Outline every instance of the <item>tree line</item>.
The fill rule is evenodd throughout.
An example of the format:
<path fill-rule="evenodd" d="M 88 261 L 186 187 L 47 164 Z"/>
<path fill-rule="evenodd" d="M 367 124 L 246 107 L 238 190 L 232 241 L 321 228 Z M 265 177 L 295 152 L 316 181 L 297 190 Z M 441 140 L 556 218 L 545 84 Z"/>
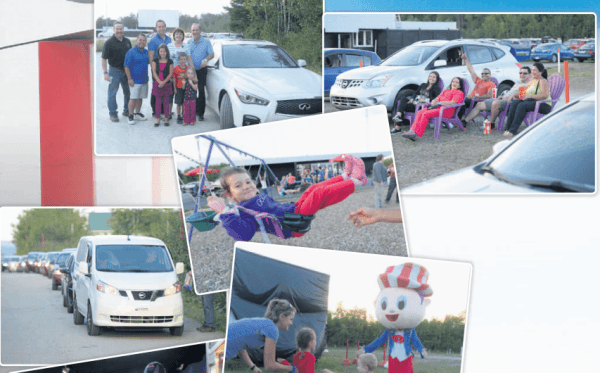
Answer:
<path fill-rule="evenodd" d="M 326 336 L 328 346 L 344 347 L 347 340 L 351 351 L 356 348 L 358 341 L 362 347 L 372 342 L 384 332 L 385 327 L 372 317 L 367 315 L 366 309 L 359 308 L 345 309 L 341 301 L 334 312 L 328 311 Z M 418 336 L 424 347 L 431 351 L 446 352 L 451 351 L 457 353 L 461 351 L 464 339 L 466 310 L 458 315 L 448 315 L 442 320 L 424 320 L 416 329 Z"/>
<path fill-rule="evenodd" d="M 594 38 L 596 29 L 595 18 L 593 14 L 473 14 L 424 14 L 406 15 L 401 15 L 402 21 L 419 21 L 456 22 L 463 38 L 491 38 L 498 39 L 521 38 L 542 38 L 546 36 L 553 38 L 560 39 L 564 42 L 572 38 Z"/>
<path fill-rule="evenodd" d="M 199 15 L 194 15 L 180 14 L 179 19 L 179 27 L 186 32 L 191 32 L 191 25 L 198 22 L 203 32 L 229 32 L 230 17 L 228 13 L 219 14 L 206 13 Z M 138 29 L 138 22 L 137 15 L 131 12 L 129 15 L 116 19 L 100 17 L 96 19 L 96 29 L 101 29 L 105 26 L 113 26 L 115 22 L 119 22 L 129 29 Z M 167 25 L 169 30 L 174 29 L 173 25 Z"/>

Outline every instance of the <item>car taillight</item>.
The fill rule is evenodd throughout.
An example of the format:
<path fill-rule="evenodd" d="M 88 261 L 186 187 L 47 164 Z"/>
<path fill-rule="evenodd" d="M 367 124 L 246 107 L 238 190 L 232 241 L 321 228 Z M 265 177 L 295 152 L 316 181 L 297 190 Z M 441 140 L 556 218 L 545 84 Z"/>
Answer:
<path fill-rule="evenodd" d="M 588 54 L 593 54 L 593 52 L 594 51 L 590 50 L 589 49 Z"/>

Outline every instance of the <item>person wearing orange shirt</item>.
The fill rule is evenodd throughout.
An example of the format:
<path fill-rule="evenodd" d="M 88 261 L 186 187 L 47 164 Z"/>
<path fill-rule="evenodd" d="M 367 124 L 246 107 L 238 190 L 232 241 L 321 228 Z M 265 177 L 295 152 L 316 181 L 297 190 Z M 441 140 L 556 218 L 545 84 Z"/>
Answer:
<path fill-rule="evenodd" d="M 467 127 L 467 123 L 464 119 L 464 115 L 467 108 L 469 107 L 473 98 L 485 99 L 492 98 L 492 90 L 496 87 L 495 83 L 491 81 L 491 72 L 488 68 L 484 68 L 481 73 L 481 77 L 478 76 L 468 58 L 465 52 L 460 56 L 466 63 L 467 68 L 471 75 L 472 79 L 475 83 L 475 86 L 465 99 L 464 104 L 459 110 L 458 117 L 462 119 L 463 126 Z"/>

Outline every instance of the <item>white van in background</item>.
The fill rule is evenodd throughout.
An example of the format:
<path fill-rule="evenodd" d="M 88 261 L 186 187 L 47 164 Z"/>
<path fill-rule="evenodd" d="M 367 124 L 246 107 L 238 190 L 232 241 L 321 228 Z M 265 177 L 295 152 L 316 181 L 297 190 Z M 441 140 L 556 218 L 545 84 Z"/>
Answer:
<path fill-rule="evenodd" d="M 183 303 L 180 283 L 177 276 L 185 271 L 183 263 L 174 264 L 166 245 L 160 240 L 151 237 L 108 235 L 110 236 L 87 236 L 80 239 L 75 257 L 73 280 L 74 298 L 73 320 L 75 324 L 83 324 L 85 315 L 87 319 L 87 331 L 89 335 L 99 335 L 102 327 L 144 327 L 169 328 L 171 335 L 181 336 L 183 332 Z"/>

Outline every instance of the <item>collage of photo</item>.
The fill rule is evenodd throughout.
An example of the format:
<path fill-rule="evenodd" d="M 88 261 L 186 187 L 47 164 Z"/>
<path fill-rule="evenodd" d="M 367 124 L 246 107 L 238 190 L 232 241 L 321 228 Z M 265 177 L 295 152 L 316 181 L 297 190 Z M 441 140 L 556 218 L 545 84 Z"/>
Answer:
<path fill-rule="evenodd" d="M 3 112 L 0 127 L 0 223 L 2 274 L 0 278 L 0 373 L 268 373 L 433 373 L 594 371 L 595 336 L 600 329 L 589 285 L 597 284 L 600 197 L 597 192 L 597 68 L 595 52 L 599 8 L 594 4 L 522 4 L 512 0 L 505 4 L 406 4 L 399 2 L 320 0 L 217 0 L 207 3 L 185 0 L 170 5 L 158 0 L 30 0 L 0 3 L 0 22 L 16 32 L 0 37 Z M 566 341 L 575 345 L 576 354 L 563 349 Z"/>

